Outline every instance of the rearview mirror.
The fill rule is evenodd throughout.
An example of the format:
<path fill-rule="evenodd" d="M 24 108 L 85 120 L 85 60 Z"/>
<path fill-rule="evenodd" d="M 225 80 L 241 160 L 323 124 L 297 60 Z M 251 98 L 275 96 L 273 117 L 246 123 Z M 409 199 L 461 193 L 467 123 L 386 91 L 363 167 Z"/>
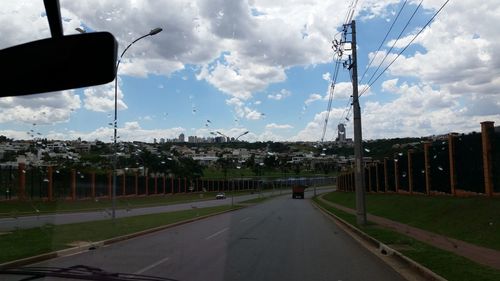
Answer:
<path fill-rule="evenodd" d="M 0 97 L 25 95 L 92 86 L 107 83 L 113 81 L 116 75 L 117 43 L 113 35 L 107 32 L 90 33 L 64 36 L 34 41 L 0 50 L 0 66 L 2 75 L 0 77 Z"/>

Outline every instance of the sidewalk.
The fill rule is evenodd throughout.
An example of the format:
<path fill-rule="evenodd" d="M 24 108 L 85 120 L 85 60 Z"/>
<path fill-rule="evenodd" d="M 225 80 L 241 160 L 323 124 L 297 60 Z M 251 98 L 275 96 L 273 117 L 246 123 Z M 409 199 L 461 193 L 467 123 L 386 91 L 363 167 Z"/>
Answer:
<path fill-rule="evenodd" d="M 367 214 L 367 219 L 372 222 L 413 238 L 417 240 L 464 257 L 483 265 L 485 265 L 500 270 L 500 251 L 479 246 L 473 244 L 434 233 L 414 227 L 385 218 L 369 214 Z M 324 203 L 350 214 L 355 214 L 355 210 L 326 200 L 320 196 L 319 199 Z"/>

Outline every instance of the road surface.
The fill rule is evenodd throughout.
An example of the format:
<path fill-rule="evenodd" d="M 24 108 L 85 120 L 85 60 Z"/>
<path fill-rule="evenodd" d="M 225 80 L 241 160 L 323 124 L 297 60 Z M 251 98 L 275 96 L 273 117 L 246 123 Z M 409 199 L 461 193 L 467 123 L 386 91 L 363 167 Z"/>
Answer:
<path fill-rule="evenodd" d="M 251 207 L 168 229 L 71 256 L 58 258 L 40 263 L 34 266 L 53 266 L 64 267 L 76 265 L 96 266 L 107 271 L 134 273 L 173 278 L 179 280 L 284 280 L 288 281 L 329 280 L 403 280 L 401 276 L 361 246 L 341 230 L 328 218 L 316 209 L 309 200 L 293 199 L 288 196 L 282 196 Z"/>
<path fill-rule="evenodd" d="M 108 208 L 107 210 L 71 213 L 46 214 L 35 216 L 23 216 L 7 218 L 0 218 L 0 232 L 5 231 L 9 231 L 15 229 L 20 229 L 38 227 L 48 224 L 55 224 L 55 225 L 111 219 L 111 212 Z M 141 215 L 159 213 L 186 210 L 194 208 L 200 208 L 227 205 L 231 204 L 230 192 L 225 194 L 229 197 L 223 200 L 209 200 L 194 202 L 166 205 L 162 206 L 146 207 L 130 209 L 116 209 L 116 218 L 136 216 Z M 250 199 L 257 198 L 260 194 L 251 194 L 234 197 L 234 202 L 237 203 Z M 265 192 L 263 196 L 269 196 L 272 194 L 279 194 L 278 190 L 273 192 Z M 331 191 L 334 189 L 318 189 L 318 194 L 324 192 Z M 313 188 L 308 191 L 313 193 Z"/>

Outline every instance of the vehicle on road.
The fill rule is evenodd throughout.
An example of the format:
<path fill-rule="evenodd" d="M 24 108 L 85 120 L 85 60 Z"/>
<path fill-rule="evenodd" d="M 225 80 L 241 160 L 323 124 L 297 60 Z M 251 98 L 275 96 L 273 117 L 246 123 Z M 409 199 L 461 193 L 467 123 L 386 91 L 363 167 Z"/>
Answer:
<path fill-rule="evenodd" d="M 226 196 L 224 192 L 220 192 L 216 195 L 216 199 L 225 199 L 226 197 Z"/>
<path fill-rule="evenodd" d="M 307 189 L 307 186 L 303 185 L 296 185 L 292 187 L 292 198 L 294 199 L 299 198 L 304 199 L 304 192 L 306 187 Z"/>

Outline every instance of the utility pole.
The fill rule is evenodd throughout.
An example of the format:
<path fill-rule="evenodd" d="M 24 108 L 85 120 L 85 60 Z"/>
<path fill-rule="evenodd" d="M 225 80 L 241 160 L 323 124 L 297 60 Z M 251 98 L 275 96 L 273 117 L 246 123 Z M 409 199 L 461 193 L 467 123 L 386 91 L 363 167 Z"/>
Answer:
<path fill-rule="evenodd" d="M 358 225 L 365 225 L 367 221 L 366 216 L 365 191 L 364 167 L 362 143 L 362 134 L 361 113 L 359 101 L 358 86 L 357 60 L 356 29 L 355 20 L 353 20 L 351 24 L 352 38 L 351 46 L 352 52 L 352 62 L 351 66 L 352 70 L 353 98 L 353 106 L 354 138 L 355 168 L 355 182 L 356 204 L 356 216 Z"/>

